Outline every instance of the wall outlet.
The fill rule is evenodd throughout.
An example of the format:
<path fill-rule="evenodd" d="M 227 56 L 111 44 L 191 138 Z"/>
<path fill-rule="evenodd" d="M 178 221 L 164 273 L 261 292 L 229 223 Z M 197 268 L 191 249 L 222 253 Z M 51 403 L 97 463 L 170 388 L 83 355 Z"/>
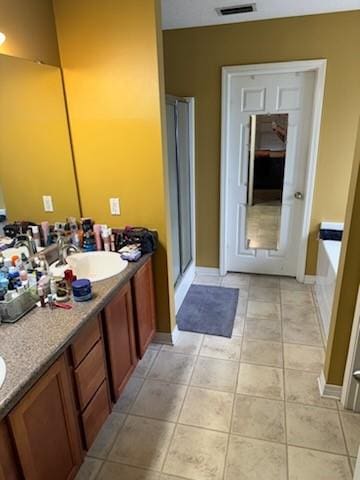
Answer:
<path fill-rule="evenodd" d="M 120 205 L 119 198 L 110 198 L 109 202 L 110 204 L 110 211 L 112 215 L 120 215 Z"/>
<path fill-rule="evenodd" d="M 53 212 L 54 210 L 52 199 L 53 198 L 49 195 L 45 195 L 41 198 L 43 198 L 43 204 L 45 212 Z"/>

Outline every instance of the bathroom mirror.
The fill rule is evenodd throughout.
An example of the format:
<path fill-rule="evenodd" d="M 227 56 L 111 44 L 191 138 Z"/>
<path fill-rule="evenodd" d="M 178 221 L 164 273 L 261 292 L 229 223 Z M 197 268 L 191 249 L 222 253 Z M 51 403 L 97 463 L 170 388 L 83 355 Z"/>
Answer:
<path fill-rule="evenodd" d="M 65 104 L 61 72 L 60 68 L 0 54 L 0 216 L 6 210 L 7 223 L 24 220 L 35 222 L 47 221 L 51 222 L 62 221 L 69 216 L 80 217 L 80 210 Z M 43 195 L 52 197 L 53 211 L 44 211 Z"/>
<path fill-rule="evenodd" d="M 250 115 L 250 131 L 247 194 L 246 228 L 247 248 L 252 249 L 278 250 L 281 221 L 281 212 L 286 153 L 286 145 L 288 121 L 288 114 L 268 114 L 266 115 Z"/>

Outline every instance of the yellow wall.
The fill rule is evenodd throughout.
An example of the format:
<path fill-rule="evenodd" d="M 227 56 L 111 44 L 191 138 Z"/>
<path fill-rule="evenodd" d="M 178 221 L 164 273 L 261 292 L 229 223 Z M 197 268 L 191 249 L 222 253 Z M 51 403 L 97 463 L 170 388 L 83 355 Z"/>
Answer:
<path fill-rule="evenodd" d="M 344 235 L 342 243 L 342 249 L 338 271 L 327 350 L 326 355 L 325 369 L 326 383 L 336 385 L 342 385 L 355 310 L 360 280 L 360 162 L 360 123 L 359 127 L 351 178 L 348 201 L 346 212 Z"/>
<path fill-rule="evenodd" d="M 8 220 L 28 220 L 39 222 L 43 220 L 60 221 L 71 215 L 80 217 L 66 116 L 61 75 L 59 68 L 0 54 L 0 183 L 4 194 Z M 52 195 L 54 206 L 54 213 L 43 212 L 42 195 Z"/>
<path fill-rule="evenodd" d="M 80 2 L 69 0 L 55 0 L 54 5 L 61 62 L 63 67 L 80 193 L 83 214 L 111 226 L 140 225 L 158 229 L 161 246 L 156 256 L 155 269 L 157 293 L 158 329 L 162 331 L 170 331 L 166 246 L 166 220 L 159 83 L 156 0 L 141 0 L 126 2 L 115 2 L 111 0 Z M 121 217 L 110 216 L 109 197 L 119 197 L 121 204 Z"/>
<path fill-rule="evenodd" d="M 317 245 L 316 236 L 319 222 L 323 220 L 344 221 L 346 202 L 355 142 L 357 120 L 360 108 L 360 11 L 355 12 L 290 18 L 199 28 L 165 31 L 164 38 L 166 93 L 183 96 L 196 96 L 196 187 L 197 229 L 197 265 L 217 268 L 219 255 L 220 135 L 221 66 L 232 65 L 325 58 L 328 62 L 319 154 L 307 262 L 307 274 L 314 274 L 316 266 Z"/>
<path fill-rule="evenodd" d="M 59 65 L 59 59 L 55 25 L 52 4 L 52 0 L 0 0 L 0 32 L 3 32 L 7 37 L 6 41 L 0 48 L 0 53 L 34 60 L 37 59 L 52 65 Z"/>
<path fill-rule="evenodd" d="M 0 209 L 4 209 L 5 207 L 5 203 L 3 195 L 3 192 L 0 184 Z"/>

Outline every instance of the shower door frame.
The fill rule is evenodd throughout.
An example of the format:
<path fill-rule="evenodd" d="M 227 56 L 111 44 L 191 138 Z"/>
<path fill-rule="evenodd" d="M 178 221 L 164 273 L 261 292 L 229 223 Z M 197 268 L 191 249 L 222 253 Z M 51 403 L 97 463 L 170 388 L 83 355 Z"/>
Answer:
<path fill-rule="evenodd" d="M 190 163 L 189 167 L 190 171 L 190 180 L 191 228 L 191 242 L 192 258 L 190 262 L 186 267 L 183 273 L 179 277 L 174 287 L 175 295 L 175 314 L 177 314 L 192 283 L 195 277 L 196 253 L 196 238 L 195 203 L 195 97 L 180 97 L 169 94 L 166 94 L 166 100 L 170 100 L 174 102 L 179 101 L 188 103 L 189 111 L 189 143 Z"/>

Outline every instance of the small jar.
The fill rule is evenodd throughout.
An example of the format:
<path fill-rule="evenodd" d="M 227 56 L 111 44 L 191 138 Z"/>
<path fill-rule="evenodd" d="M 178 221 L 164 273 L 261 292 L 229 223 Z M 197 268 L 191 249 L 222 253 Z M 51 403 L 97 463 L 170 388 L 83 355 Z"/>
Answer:
<path fill-rule="evenodd" d="M 72 282 L 72 288 L 74 300 L 78 302 L 86 301 L 91 300 L 92 296 L 91 282 L 87 279 L 80 279 Z"/>

